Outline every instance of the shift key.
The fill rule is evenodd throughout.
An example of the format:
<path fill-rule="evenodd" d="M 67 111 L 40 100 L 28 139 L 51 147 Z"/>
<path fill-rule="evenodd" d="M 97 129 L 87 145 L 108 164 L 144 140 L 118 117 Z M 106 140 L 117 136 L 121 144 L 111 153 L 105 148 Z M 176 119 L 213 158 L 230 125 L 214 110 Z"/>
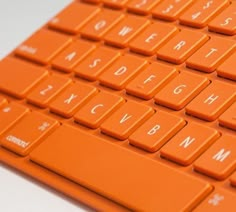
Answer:
<path fill-rule="evenodd" d="M 38 164 L 98 193 L 126 207 L 135 211 L 188 211 L 192 209 L 208 195 L 212 191 L 212 186 L 206 182 L 197 179 L 192 176 L 177 171 L 154 160 L 138 154 L 130 150 L 111 142 L 95 136 L 68 125 L 62 125 L 30 153 L 30 159 Z"/>

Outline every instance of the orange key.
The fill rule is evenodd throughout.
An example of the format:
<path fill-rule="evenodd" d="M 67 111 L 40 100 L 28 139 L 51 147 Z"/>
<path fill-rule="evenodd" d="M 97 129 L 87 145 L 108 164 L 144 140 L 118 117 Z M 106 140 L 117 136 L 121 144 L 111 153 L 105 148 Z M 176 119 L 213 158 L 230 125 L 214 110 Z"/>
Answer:
<path fill-rule="evenodd" d="M 102 0 L 102 1 L 105 5 L 106 6 L 114 8 L 122 9 L 121 8 L 125 7 L 129 0 Z"/>
<path fill-rule="evenodd" d="M 234 212 L 235 208 L 234 207 L 236 201 L 235 194 L 234 192 L 231 192 L 226 189 L 216 188 L 213 193 L 212 193 L 198 206 L 194 209 L 194 211 L 199 212 L 207 211 L 208 212 L 220 212 L 225 211 L 230 212 Z"/>
<path fill-rule="evenodd" d="M 208 149 L 211 144 L 220 136 L 218 132 L 215 129 L 207 127 L 204 126 L 193 122 L 191 122 L 185 127 L 175 136 L 162 148 L 160 152 L 162 157 L 164 157 L 175 162 L 185 166 L 189 165 L 207 149 Z"/>
<path fill-rule="evenodd" d="M 77 82 L 70 86 L 55 99 L 50 105 L 50 111 L 58 114 L 66 118 L 73 116 L 76 111 L 81 105 L 85 103 L 86 100 L 96 93 L 96 88 L 92 86 L 83 83 Z"/>
<path fill-rule="evenodd" d="M 97 80 L 98 75 L 105 69 L 121 55 L 122 54 L 118 51 L 113 50 L 109 48 L 103 47 L 98 47 L 94 52 L 87 56 L 87 58 L 82 61 L 74 69 L 76 75 L 80 77 L 85 78 L 92 81 Z"/>
<path fill-rule="evenodd" d="M 66 78 L 61 76 L 62 75 L 51 75 L 45 80 L 36 87 L 27 97 L 27 101 L 43 108 L 48 106 L 49 102 L 57 95 L 69 85 L 72 81 L 70 78 Z"/>
<path fill-rule="evenodd" d="M 208 195 L 212 191 L 212 187 L 207 181 L 203 181 L 184 173 L 151 159 L 108 141 L 90 134 L 86 131 L 82 131 L 68 125 L 63 125 L 52 134 L 47 137 L 45 141 L 31 152 L 30 159 L 40 165 L 85 187 L 122 205 L 133 211 L 190 211 Z M 168 184 L 162 183 L 168 179 Z M 175 192 L 169 192 L 170 190 Z"/>
<path fill-rule="evenodd" d="M 0 80 L 0 90 L 12 95 L 18 98 L 24 98 L 28 92 L 48 75 L 48 72 L 43 68 L 24 61 L 18 59 L 12 58 L 6 58 L 0 62 L 0 71 L 1 75 Z"/>
<path fill-rule="evenodd" d="M 88 42 L 81 40 L 77 40 L 77 41 L 73 43 L 57 56 L 52 62 L 53 67 L 54 67 L 63 71 L 70 72 L 75 65 L 84 58 L 93 50 L 94 50 L 96 46 L 89 42 Z"/>
<path fill-rule="evenodd" d="M 94 97 L 84 106 L 76 113 L 74 117 L 76 121 L 85 125 L 91 128 L 98 128 L 103 121 L 113 112 L 117 109 L 117 107 L 124 103 L 124 99 L 122 97 L 114 95 L 110 93 L 104 92 L 100 92 L 99 94 Z"/>
<path fill-rule="evenodd" d="M 35 61 L 39 63 L 46 64 L 49 62 L 61 51 L 72 41 L 71 37 L 52 31 L 41 29 L 42 30 L 38 31 L 34 34 L 27 40 L 20 45 L 15 51 L 16 54 L 22 57 Z"/>
<path fill-rule="evenodd" d="M 0 135 L 16 123 L 24 116 L 28 113 L 29 113 L 29 109 L 17 103 L 11 102 L 13 103 L 11 103 L 0 109 Z"/>
<path fill-rule="evenodd" d="M 0 109 L 3 105 L 4 107 L 7 103 L 7 99 L 5 97 L 1 96 L 0 97 Z"/>
<path fill-rule="evenodd" d="M 213 72 L 225 59 L 227 57 L 235 50 L 235 41 L 218 37 L 212 37 L 208 42 L 189 58 L 186 63 L 188 67 L 206 72 Z"/>
<path fill-rule="evenodd" d="M 126 17 L 120 22 L 110 31 L 106 34 L 105 38 L 105 42 L 109 44 L 114 45 L 120 47 L 125 47 L 129 44 L 127 43 L 142 30 L 147 26 L 148 26 L 150 22 L 149 20 L 144 18 L 131 15 L 130 15 Z"/>
<path fill-rule="evenodd" d="M 101 12 L 85 25 L 80 32 L 81 32 L 82 36 L 90 38 L 96 40 L 100 40 L 104 35 L 107 32 L 115 25 L 124 17 L 124 14 L 122 13 L 110 10 L 103 10 Z"/>
<path fill-rule="evenodd" d="M 222 77 L 224 77 L 232 80 L 236 80 L 235 64 L 236 58 L 236 51 L 235 53 L 231 55 L 227 60 L 226 58 L 226 62 L 225 60 L 222 65 L 219 66 L 217 70 L 217 74 Z"/>
<path fill-rule="evenodd" d="M 224 135 L 219 139 L 194 163 L 194 169 L 202 173 L 217 179 L 222 180 L 229 176 L 235 169 L 236 167 L 236 152 L 235 141 L 236 137 L 228 135 Z"/>
<path fill-rule="evenodd" d="M 95 15 L 100 11 L 100 8 L 86 4 L 81 3 L 77 2 L 75 2 L 71 4 L 49 22 L 49 27 L 74 34 L 78 33 L 79 29 L 83 26 Z"/>
<path fill-rule="evenodd" d="M 143 32 L 139 34 L 139 36 L 132 41 L 129 45 L 132 51 L 147 55 L 151 55 L 155 54 L 157 49 L 178 32 L 178 29 L 174 26 L 173 26 L 159 22 L 154 22 L 156 23 L 152 24 L 146 28 Z"/>
<path fill-rule="evenodd" d="M 45 136 L 57 126 L 59 126 L 59 122 L 42 114 L 37 112 L 33 112 L 25 117 L 10 130 L 5 133 L 0 139 L 1 140 L 0 144 L 6 148 L 22 156 L 26 156 Z M 29 131 L 30 128 L 30 133 Z"/>
<path fill-rule="evenodd" d="M 236 33 L 236 19 L 235 12 L 236 4 L 235 2 L 231 2 L 231 5 L 227 8 L 220 14 L 214 19 L 209 23 L 208 27 L 210 31 L 214 31 L 220 33 L 228 35 L 235 35 Z"/>
<path fill-rule="evenodd" d="M 178 74 L 176 68 L 169 66 L 164 65 L 157 63 L 153 63 L 150 65 L 136 77 L 126 86 L 126 92 L 132 95 L 134 95 L 144 99 L 151 99 L 157 92 L 159 90 L 164 86 Z"/>
<path fill-rule="evenodd" d="M 154 0 L 156 1 L 150 0 L 131 0 L 128 4 L 127 6 L 129 11 L 134 12 L 132 13 L 142 14 L 144 15 L 149 13 L 153 7 L 159 3 L 160 3 L 160 0 Z"/>
<path fill-rule="evenodd" d="M 155 103 L 160 104 L 173 109 L 176 110 L 180 110 L 186 106 L 189 102 L 203 90 L 210 82 L 207 78 L 202 76 L 183 71 L 159 92 L 157 94 L 155 97 Z"/>
<path fill-rule="evenodd" d="M 236 103 L 235 103 L 229 107 L 219 118 L 219 121 L 220 125 L 227 127 L 231 129 L 236 130 Z"/>
<path fill-rule="evenodd" d="M 193 100 L 186 108 L 186 112 L 189 114 L 208 121 L 212 121 L 214 120 L 220 115 L 235 101 L 236 87 L 233 85 L 222 82 L 216 80 L 210 85 Z"/>
<path fill-rule="evenodd" d="M 216 16 L 229 5 L 229 1 L 227 0 L 198 0 L 197 2 L 180 17 L 180 23 L 186 25 L 192 26 L 193 27 L 202 28 L 206 26 L 209 22 L 210 21 Z"/>
<path fill-rule="evenodd" d="M 152 10 L 152 12 L 153 16 L 159 18 L 159 19 L 163 19 L 169 21 L 173 21 L 177 20 L 182 12 L 192 4 L 193 0 L 169 0 L 167 1 L 163 1 L 156 7 Z"/>
<path fill-rule="evenodd" d="M 128 138 L 134 131 L 140 125 L 151 116 L 154 112 L 152 108 L 142 104 L 137 103 L 133 101 L 128 101 L 117 110 L 101 125 L 101 129 L 103 133 L 107 134 L 116 138 L 120 140 L 124 140 Z"/>
<path fill-rule="evenodd" d="M 200 32 L 193 31 L 187 30 L 183 30 L 179 33 L 160 49 L 159 49 L 157 53 L 157 57 L 164 60 L 177 64 L 181 64 L 208 40 L 208 36 L 207 35 Z"/>
<path fill-rule="evenodd" d="M 155 115 L 153 116 L 139 128 L 129 137 L 129 143 L 135 146 L 143 149 L 150 152 L 155 152 L 160 148 L 172 137 L 182 128 L 183 128 L 186 123 L 183 119 L 166 112 L 161 111 L 157 111 Z"/>
<path fill-rule="evenodd" d="M 100 75 L 99 79 L 101 84 L 105 85 L 114 89 L 119 90 L 123 89 L 129 80 L 133 77 L 142 69 L 147 65 L 147 61 L 135 56 L 130 55 L 126 55 L 121 57 L 115 62 L 115 63 Z"/>

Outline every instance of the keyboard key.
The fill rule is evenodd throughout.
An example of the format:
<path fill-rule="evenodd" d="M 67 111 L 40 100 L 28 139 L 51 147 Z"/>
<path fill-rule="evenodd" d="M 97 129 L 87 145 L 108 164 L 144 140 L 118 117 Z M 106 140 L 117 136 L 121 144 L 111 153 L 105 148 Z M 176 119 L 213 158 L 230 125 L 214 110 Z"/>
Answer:
<path fill-rule="evenodd" d="M 174 37 L 165 45 L 160 49 L 157 52 L 157 57 L 163 60 L 177 64 L 181 64 L 208 40 L 208 36 L 207 35 L 200 32 L 193 31 L 187 30 L 183 30 Z"/>
<path fill-rule="evenodd" d="M 3 133 L 16 123 L 24 116 L 28 113 L 29 113 L 29 109 L 17 103 L 11 102 L 13 103 L 10 103 L 4 107 L 0 108 L 0 135 Z"/>
<path fill-rule="evenodd" d="M 99 79 L 100 83 L 106 86 L 110 87 L 114 89 L 119 90 L 123 89 L 129 80 L 133 77 L 141 70 L 147 65 L 147 61 L 135 56 L 130 55 L 126 55 L 121 57 L 113 64 L 106 70 L 100 75 Z"/>
<path fill-rule="evenodd" d="M 198 28 L 202 28 L 206 26 L 213 18 L 221 12 L 229 5 L 229 1 L 227 0 L 198 0 L 200 1 L 196 1 L 194 5 L 183 14 L 180 18 L 180 23 L 186 25 Z"/>
<path fill-rule="evenodd" d="M 193 0 L 166 0 L 168 1 L 163 1 L 156 7 L 152 10 L 152 12 L 153 16 L 158 18 L 161 19 L 169 21 L 173 21 L 177 20 L 182 12 L 192 4 Z"/>
<path fill-rule="evenodd" d="M 229 57 L 229 58 L 224 61 L 224 63 L 219 66 L 217 70 L 217 73 L 219 76 L 227 78 L 227 79 L 236 80 L 236 74 L 234 66 L 236 59 L 236 52 Z"/>
<path fill-rule="evenodd" d="M 109 66 L 117 59 L 120 57 L 121 53 L 122 52 L 117 51 L 104 47 L 98 47 L 94 52 L 89 55 L 74 68 L 75 74 L 80 77 L 84 78 L 88 80 L 94 81 L 98 79 L 98 75 Z"/>
<path fill-rule="evenodd" d="M 236 167 L 236 156 L 235 137 L 228 135 L 224 135 L 219 139 L 194 163 L 194 169 L 202 173 L 217 179 L 222 180 L 229 176 L 235 169 Z"/>
<path fill-rule="evenodd" d="M 236 172 L 233 172 L 235 173 L 231 175 L 230 180 L 232 186 L 236 186 Z"/>
<path fill-rule="evenodd" d="M 158 150 L 172 137 L 182 128 L 183 128 L 186 123 L 183 119 L 165 112 L 161 111 L 157 111 L 155 115 L 153 116 L 147 121 L 139 128 L 129 137 L 129 143 L 135 146 L 143 149 L 150 152 L 155 152 Z"/>
<path fill-rule="evenodd" d="M 43 29 L 41 29 L 41 30 L 32 35 L 32 36 L 20 45 L 15 51 L 16 54 L 27 59 L 29 59 L 42 64 L 46 64 L 48 63 L 61 51 L 72 41 L 71 37 L 51 31 Z"/>
<path fill-rule="evenodd" d="M 125 7 L 129 0 L 102 0 L 102 2 L 103 2 L 105 6 L 117 9 L 120 9 Z"/>
<path fill-rule="evenodd" d="M 86 37 L 91 39 L 98 40 L 102 39 L 106 32 L 108 32 L 112 27 L 118 23 L 124 18 L 124 14 L 123 13 L 110 10 L 104 10 L 102 11 L 85 25 L 80 32 L 81 32 L 82 36 Z"/>
<path fill-rule="evenodd" d="M 66 90 L 61 93 L 50 105 L 50 111 L 60 115 L 66 118 L 69 118 L 74 115 L 77 109 L 84 104 L 86 100 L 87 100 L 97 92 L 97 90 L 95 87 L 82 83 L 77 82 L 73 84 L 66 88 Z"/>
<path fill-rule="evenodd" d="M 109 44 L 117 46 L 122 48 L 127 46 L 129 41 L 137 35 L 142 30 L 150 24 L 150 22 L 149 20 L 144 18 L 131 15 L 129 15 L 120 22 L 110 31 L 106 34 L 105 38 L 105 42 Z"/>
<path fill-rule="evenodd" d="M 191 122 L 185 127 L 165 145 L 161 150 L 161 156 L 168 159 L 185 166 L 189 165 L 206 150 L 210 147 L 209 146 L 221 135 L 215 129 L 207 127 L 201 124 L 198 124 L 194 122 Z"/>
<path fill-rule="evenodd" d="M 154 112 L 152 108 L 142 104 L 137 103 L 132 101 L 128 101 L 117 110 L 101 125 L 101 129 L 103 133 L 107 134 L 116 138 L 120 140 L 124 140 L 128 138 L 135 130 L 139 126 L 153 114 Z"/>
<path fill-rule="evenodd" d="M 76 113 L 74 117 L 76 122 L 82 123 L 83 124 L 91 128 L 98 128 L 102 122 L 118 108 L 121 104 L 125 102 L 123 98 L 119 96 L 106 92 L 101 92 L 94 97 L 84 106 Z"/>
<path fill-rule="evenodd" d="M 6 148 L 22 156 L 26 156 L 45 136 L 57 126 L 59 126 L 59 122 L 42 114 L 37 112 L 33 112 L 25 117 L 11 129 L 4 134 L 1 138 L 0 140 L 0 144 Z M 30 133 L 29 131 L 30 128 Z"/>
<path fill-rule="evenodd" d="M 210 82 L 207 78 L 199 75 L 193 74 L 189 72 L 182 71 L 180 74 L 169 83 L 159 92 L 157 94 L 155 97 L 155 103 L 160 104 L 173 109 L 176 110 L 180 110 L 185 107 L 188 103 L 202 91 Z"/>
<path fill-rule="evenodd" d="M 56 16 L 49 22 L 49 27 L 56 29 L 74 34 L 78 33 L 81 27 L 85 25 L 88 21 L 100 11 L 100 8 L 86 4 L 81 3 L 77 2 L 75 2 L 71 4 Z"/>
<path fill-rule="evenodd" d="M 202 47 L 188 59 L 186 63 L 188 67 L 202 71 L 207 72 L 213 72 L 235 49 L 235 41 L 222 38 L 218 37 L 211 37 L 211 39 Z"/>
<path fill-rule="evenodd" d="M 159 3 L 160 3 L 160 0 L 154 0 L 156 1 L 150 0 L 132 0 L 128 3 L 127 8 L 128 6 L 128 11 L 130 11 L 134 13 L 145 15 L 146 15 L 150 12 L 153 7 Z"/>
<path fill-rule="evenodd" d="M 38 106 L 43 108 L 47 107 L 50 101 L 63 90 L 71 83 L 72 83 L 72 80 L 69 78 L 63 77 L 59 75 L 51 75 L 37 86 L 27 97 L 27 101 Z"/>
<path fill-rule="evenodd" d="M 230 6 L 227 8 L 220 14 L 214 19 L 210 22 L 208 26 L 210 31 L 218 32 L 219 33 L 229 35 L 235 35 L 236 33 L 236 21 L 235 12 L 236 4 L 235 2 L 231 2 Z"/>
<path fill-rule="evenodd" d="M 48 169 L 74 181 L 112 200 L 121 204 L 134 211 L 190 211 L 212 191 L 212 187 L 210 184 L 186 174 L 173 169 L 154 160 L 151 160 L 131 151 L 88 133 L 69 126 L 62 126 L 52 134 L 38 147 L 30 154 L 30 159 L 42 166 Z M 167 188 L 176 192 L 168 192 Z M 168 185 L 164 183 L 168 178 Z"/>
<path fill-rule="evenodd" d="M 95 49 L 96 46 L 89 42 L 84 41 L 80 40 L 77 40 L 68 47 L 55 58 L 52 62 L 52 66 L 63 71 L 68 72 L 72 71 L 72 68 L 79 62 L 84 58 L 91 52 Z"/>
<path fill-rule="evenodd" d="M 186 112 L 189 114 L 208 121 L 214 121 L 220 115 L 235 101 L 236 87 L 233 85 L 222 82 L 216 80 L 213 82 L 190 103 L 186 108 Z"/>
<path fill-rule="evenodd" d="M 126 92 L 129 94 L 145 99 L 150 99 L 163 87 L 170 81 L 175 77 L 178 75 L 178 71 L 173 67 L 164 65 L 157 63 L 153 63 L 150 65 L 131 81 L 126 87 Z"/>
<path fill-rule="evenodd" d="M 166 41 L 175 35 L 178 31 L 178 29 L 174 26 L 169 25 L 158 22 L 154 22 L 154 23 L 147 27 L 143 32 L 132 41 L 130 42 L 129 47 L 130 47 L 132 51 L 140 53 L 146 55 L 154 55 L 159 47 L 165 44 Z"/>
<path fill-rule="evenodd" d="M 236 130 L 236 117 L 235 113 L 236 109 L 236 103 L 235 103 L 232 105 L 220 116 L 219 121 L 220 125 L 227 127 L 231 129 Z"/>
<path fill-rule="evenodd" d="M 6 58 L 0 62 L 0 75 L 1 73 L 0 82 L 0 90 L 14 96 L 18 98 L 24 98 L 28 92 L 48 75 L 48 74 L 47 70 L 43 68 L 26 62 L 18 59 L 12 58 Z"/>
<path fill-rule="evenodd" d="M 216 188 L 213 193 L 210 194 L 198 207 L 194 209 L 194 211 L 199 212 L 207 211 L 210 212 L 222 212 L 220 211 L 234 212 L 234 207 L 236 199 L 235 197 L 235 193 L 228 191 L 227 190 L 227 189 Z"/>

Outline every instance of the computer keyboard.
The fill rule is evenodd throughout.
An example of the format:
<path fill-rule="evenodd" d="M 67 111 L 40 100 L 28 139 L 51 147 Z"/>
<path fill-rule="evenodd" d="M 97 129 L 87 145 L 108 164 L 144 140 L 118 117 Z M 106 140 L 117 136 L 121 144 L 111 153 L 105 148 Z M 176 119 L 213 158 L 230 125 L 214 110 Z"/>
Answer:
<path fill-rule="evenodd" d="M 236 211 L 236 148 L 234 143 L 236 139 L 236 83 L 235 61 L 236 57 L 236 2 L 232 0 L 110 0 L 75 0 L 0 62 L 0 161 L 36 179 L 97 211 Z"/>

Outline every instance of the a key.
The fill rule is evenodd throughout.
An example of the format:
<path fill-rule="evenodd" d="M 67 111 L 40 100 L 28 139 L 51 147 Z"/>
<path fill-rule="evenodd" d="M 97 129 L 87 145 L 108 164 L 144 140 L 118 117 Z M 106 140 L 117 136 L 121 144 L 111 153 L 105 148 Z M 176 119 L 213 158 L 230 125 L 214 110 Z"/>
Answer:
<path fill-rule="evenodd" d="M 79 40 L 77 40 L 68 47 L 55 58 L 52 62 L 52 66 L 60 70 L 67 72 L 71 72 L 73 67 L 89 54 L 91 52 L 97 47 L 91 43 L 85 41 Z"/>
<path fill-rule="evenodd" d="M 41 143 L 30 155 L 30 159 L 36 163 L 54 172 L 86 187 L 134 211 L 190 211 L 200 203 L 212 190 L 212 186 L 208 183 L 176 170 L 159 162 L 128 150 L 111 142 L 79 130 L 73 127 L 67 125 L 59 128 Z M 166 204 L 167 202 L 172 204 Z"/>
<path fill-rule="evenodd" d="M 208 79 L 205 77 L 194 74 L 187 72 L 183 71 L 171 81 L 159 92 L 157 94 L 155 97 L 155 103 L 160 104 L 173 109 L 175 110 L 179 110 L 183 108 L 195 97 L 210 83 Z"/>
<path fill-rule="evenodd" d="M 120 140 L 124 140 L 128 138 L 141 124 L 151 116 L 154 112 L 152 108 L 142 104 L 137 103 L 133 101 L 128 101 L 117 110 L 101 125 L 101 129 L 103 133 L 107 134 L 116 138 Z"/>
<path fill-rule="evenodd" d="M 1 107 L 0 110 L 0 135 L 3 133 L 16 123 L 23 117 L 27 114 L 29 113 L 29 109 L 25 107 L 24 106 L 17 103 L 12 102 L 12 103 L 7 104 L 5 107 Z"/>
<path fill-rule="evenodd" d="M 55 120 L 47 116 L 37 112 L 33 112 L 26 116 L 12 128 L 8 131 L 1 137 L 0 138 L 0 145 L 1 145 L 10 150 L 22 156 L 26 156 L 45 136 L 57 126 L 59 125 L 58 121 Z"/>
<path fill-rule="evenodd" d="M 41 29 L 34 34 L 28 39 L 24 42 L 18 47 L 16 48 L 15 53 L 20 56 L 34 61 L 43 64 L 47 64 L 59 53 L 72 41 L 71 37 L 52 31 Z"/>
<path fill-rule="evenodd" d="M 175 136 L 162 148 L 160 152 L 162 157 L 163 157 L 185 166 L 189 165 L 207 149 L 209 148 L 209 146 L 221 135 L 215 129 L 198 124 L 194 122 L 190 122 Z"/>
<path fill-rule="evenodd" d="M 102 2 L 106 5 L 104 6 L 110 7 L 116 9 L 121 9 L 125 7 L 129 0 L 102 0 Z"/>
<path fill-rule="evenodd" d="M 210 176 L 219 180 L 222 180 L 229 176 L 235 169 L 236 167 L 236 156 L 235 137 L 230 135 L 222 135 L 222 137 L 215 142 L 205 153 L 200 156 L 198 160 L 194 163 L 194 168 L 195 170 L 204 174 Z"/>
<path fill-rule="evenodd" d="M 198 32 L 187 30 L 183 30 L 175 36 L 169 41 L 161 48 L 157 51 L 157 57 L 163 60 L 164 60 L 177 64 L 181 64 L 208 40 L 208 36 L 207 35 L 200 32 Z"/>
<path fill-rule="evenodd" d="M 51 19 L 49 23 L 49 27 L 74 34 L 78 33 L 82 26 L 83 26 L 95 15 L 100 11 L 100 8 L 86 4 L 85 4 L 78 2 L 74 2 L 67 7 L 61 12 L 53 18 Z"/>
<path fill-rule="evenodd" d="M 233 85 L 222 82 L 216 80 L 212 83 L 195 98 L 186 108 L 186 112 L 189 114 L 208 121 L 214 121 L 220 115 L 235 101 L 236 95 L 236 87 Z"/>
<path fill-rule="evenodd" d="M 165 112 L 161 111 L 157 111 L 155 115 L 153 116 L 148 120 L 129 137 L 129 143 L 135 146 L 150 152 L 155 152 L 159 149 L 172 137 L 182 128 L 183 128 L 186 123 L 183 119 Z"/>
<path fill-rule="evenodd" d="M 48 75 L 48 71 L 47 70 L 43 68 L 26 62 L 18 59 L 12 58 L 6 58 L 0 62 L 0 75 L 1 73 L 0 82 L 0 90 L 14 96 L 18 98 L 24 98 L 29 91 L 40 82 Z"/>
<path fill-rule="evenodd" d="M 160 2 L 160 0 L 154 0 L 156 1 L 150 0 L 132 0 L 128 3 L 127 8 L 128 6 L 128 11 L 130 11 L 134 13 L 145 15 L 149 13 L 155 5 L 159 4 Z"/>

